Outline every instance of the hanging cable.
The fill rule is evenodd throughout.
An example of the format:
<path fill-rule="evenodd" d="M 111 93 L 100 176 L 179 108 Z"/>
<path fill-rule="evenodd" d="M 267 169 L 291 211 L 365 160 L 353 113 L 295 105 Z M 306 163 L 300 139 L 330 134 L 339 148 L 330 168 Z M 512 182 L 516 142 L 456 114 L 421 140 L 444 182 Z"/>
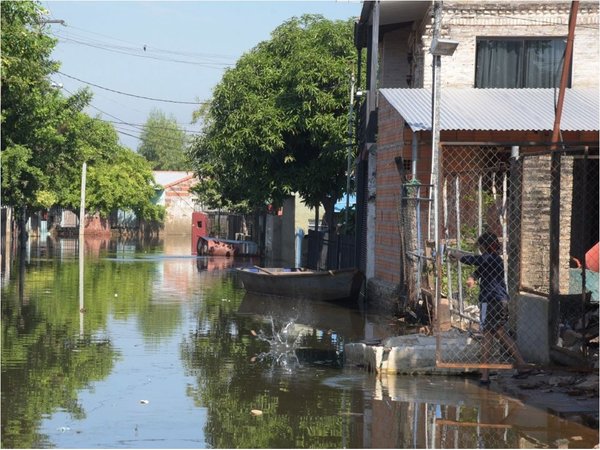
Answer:
<path fill-rule="evenodd" d="M 166 99 L 162 99 L 132 94 L 101 86 L 78 78 L 73 76 L 68 75 L 60 71 L 55 72 L 67 77 L 78 81 L 88 85 L 112 92 L 136 98 L 139 98 L 147 100 L 163 102 L 169 103 L 184 104 L 200 105 L 204 104 L 208 104 L 210 102 L 199 102 L 179 101 Z"/>

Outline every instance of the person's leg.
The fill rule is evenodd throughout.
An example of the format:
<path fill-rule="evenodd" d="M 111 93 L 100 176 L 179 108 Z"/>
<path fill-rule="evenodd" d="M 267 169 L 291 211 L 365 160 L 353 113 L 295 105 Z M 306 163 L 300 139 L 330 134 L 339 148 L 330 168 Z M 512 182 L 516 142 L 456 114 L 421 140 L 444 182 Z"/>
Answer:
<path fill-rule="evenodd" d="M 482 363 L 484 364 L 488 363 L 490 356 L 490 351 L 492 343 L 492 336 L 490 332 L 484 329 L 482 339 Z M 489 379 L 489 369 L 483 368 L 481 371 L 480 384 L 489 384 L 490 380 Z"/>
<path fill-rule="evenodd" d="M 482 343 L 481 341 L 482 358 L 481 363 L 486 364 L 489 360 L 491 344 L 491 338 L 489 330 L 488 315 L 488 303 L 480 303 L 480 330 L 482 333 Z M 480 384 L 489 384 L 489 371 L 486 367 L 480 370 Z"/>
<path fill-rule="evenodd" d="M 498 338 L 504 346 L 510 353 L 512 357 L 516 360 L 517 367 L 521 366 L 522 367 L 526 365 L 526 363 L 519 351 L 514 341 L 507 333 L 502 327 L 495 331 Z"/>

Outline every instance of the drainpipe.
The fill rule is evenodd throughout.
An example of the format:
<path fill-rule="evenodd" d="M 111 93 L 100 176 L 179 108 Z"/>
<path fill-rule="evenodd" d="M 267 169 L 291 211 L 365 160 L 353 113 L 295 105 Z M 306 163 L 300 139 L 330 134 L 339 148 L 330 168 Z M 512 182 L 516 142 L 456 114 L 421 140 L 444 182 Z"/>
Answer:
<path fill-rule="evenodd" d="M 417 169 L 418 147 L 418 133 L 413 131 L 412 136 L 412 154 L 411 169 L 412 179 L 416 181 L 417 175 Z"/>

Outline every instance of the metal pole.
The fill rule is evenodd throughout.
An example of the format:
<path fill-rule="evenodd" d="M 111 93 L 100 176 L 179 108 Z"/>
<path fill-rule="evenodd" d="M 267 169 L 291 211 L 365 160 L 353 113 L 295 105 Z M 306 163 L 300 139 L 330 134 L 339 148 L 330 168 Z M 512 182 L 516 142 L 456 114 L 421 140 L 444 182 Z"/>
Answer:
<path fill-rule="evenodd" d="M 434 192 L 434 242 L 436 254 L 435 255 L 435 271 L 436 275 L 435 282 L 435 309 L 437 318 L 437 306 L 440 302 L 441 296 L 442 258 L 442 249 L 439 230 L 440 222 L 440 203 L 441 181 L 440 154 L 439 144 L 440 138 L 439 122 L 440 118 L 440 78 L 439 74 L 441 67 L 441 57 L 438 55 L 433 55 L 433 72 L 434 78 L 432 136 L 432 158 L 434 169 L 432 173 L 434 180 L 433 184 Z"/>
<path fill-rule="evenodd" d="M 456 238 L 457 242 L 456 245 L 459 250 L 463 249 L 462 248 L 461 222 L 460 207 L 460 176 L 457 174 L 455 181 L 455 202 L 456 224 Z M 463 296 L 462 275 L 462 266 L 460 260 L 457 263 L 457 283 L 458 289 L 459 311 L 462 315 L 464 312 L 464 300 Z"/>
<path fill-rule="evenodd" d="M 431 182 L 433 194 L 434 230 L 435 265 L 434 298 L 433 304 L 434 311 L 436 334 L 436 363 L 441 362 L 441 333 L 439 332 L 438 307 L 441 300 L 442 260 L 439 229 L 441 178 L 439 147 L 440 137 L 439 123 L 440 117 L 440 110 L 441 84 L 440 80 L 441 60 L 441 56 L 432 54 L 432 136 L 432 165 Z M 441 2 L 437 1 L 434 4 L 434 22 L 433 39 L 437 38 L 440 34 L 441 22 Z"/>
<path fill-rule="evenodd" d="M 79 302 L 80 324 L 80 337 L 83 337 L 84 333 L 84 311 L 85 313 L 84 304 L 84 237 L 81 233 L 78 240 L 79 247 L 78 251 L 79 257 L 78 264 L 79 262 Z"/>
<path fill-rule="evenodd" d="M 549 300 L 549 342 L 551 346 L 555 344 L 558 338 L 558 332 L 560 308 L 558 297 L 560 293 L 560 196 L 561 174 L 561 156 L 558 149 L 560 134 L 560 124 L 565 94 L 573 49 L 574 35 L 579 1 L 572 1 L 569 19 L 569 28 L 557 103 L 555 111 L 555 117 L 551 145 L 552 154 L 551 161 L 551 199 L 549 233 L 550 237 L 550 247 Z"/>
<path fill-rule="evenodd" d="M 347 154 L 347 169 L 346 192 L 345 219 L 345 233 L 348 233 L 349 200 L 350 194 L 350 177 L 352 162 L 352 122 L 354 102 L 354 98 L 355 80 L 354 73 L 352 73 L 351 78 L 350 101 L 350 105 L 348 119 L 348 131 Z"/>
<path fill-rule="evenodd" d="M 412 157 L 411 166 L 411 172 L 413 181 L 418 179 L 417 178 L 417 171 L 418 149 L 418 134 L 415 132 L 413 132 L 412 137 L 412 152 L 411 159 Z"/>
<path fill-rule="evenodd" d="M 574 37 L 579 1 L 573 1 L 571 4 L 568 29 L 568 34 L 559 89 L 559 94 L 556 107 L 552 138 L 552 150 L 556 150 L 560 132 L 560 125 L 563 107 L 565 91 L 567 86 L 568 76 L 570 71 L 571 59 L 573 53 Z"/>
<path fill-rule="evenodd" d="M 482 234 L 483 230 L 483 188 L 482 175 L 479 175 L 478 180 L 478 236 Z"/>
<path fill-rule="evenodd" d="M 79 235 L 82 236 L 84 235 L 85 217 L 85 207 L 86 185 L 86 179 L 87 165 L 84 161 L 82 167 L 81 190 L 80 210 L 79 221 Z"/>

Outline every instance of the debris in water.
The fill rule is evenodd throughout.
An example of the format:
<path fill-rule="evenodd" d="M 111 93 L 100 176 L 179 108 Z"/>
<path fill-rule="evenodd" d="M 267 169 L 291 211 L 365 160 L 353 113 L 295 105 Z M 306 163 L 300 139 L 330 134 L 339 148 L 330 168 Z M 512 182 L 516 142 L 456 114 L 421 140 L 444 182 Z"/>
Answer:
<path fill-rule="evenodd" d="M 144 405 L 149 404 L 149 400 L 140 400 L 140 403 Z"/>
<path fill-rule="evenodd" d="M 253 416 L 260 416 L 264 413 L 260 410 L 254 409 L 250 411 Z"/>

